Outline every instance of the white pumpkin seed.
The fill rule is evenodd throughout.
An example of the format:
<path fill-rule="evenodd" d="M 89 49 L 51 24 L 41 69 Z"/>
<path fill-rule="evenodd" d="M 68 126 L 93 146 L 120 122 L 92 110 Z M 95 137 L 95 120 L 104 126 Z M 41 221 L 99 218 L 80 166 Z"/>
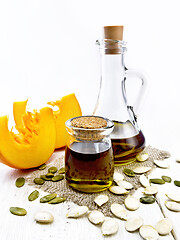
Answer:
<path fill-rule="evenodd" d="M 130 232 L 133 232 L 140 228 L 144 223 L 144 220 L 140 217 L 132 217 L 128 219 L 125 224 L 125 229 Z"/>
<path fill-rule="evenodd" d="M 180 212 L 180 203 L 175 202 L 171 201 L 165 201 L 165 205 L 169 210 L 177 212 Z"/>
<path fill-rule="evenodd" d="M 180 163 L 180 158 L 176 158 L 176 162 Z"/>
<path fill-rule="evenodd" d="M 149 154 L 146 153 L 142 154 L 138 154 L 136 157 L 137 160 L 141 162 L 143 162 L 147 160 L 149 156 L 147 155 Z"/>
<path fill-rule="evenodd" d="M 105 235 L 111 235 L 117 233 L 117 232 L 119 228 L 119 227 L 118 223 L 116 219 L 112 218 L 110 218 L 110 217 L 106 219 L 103 223 L 101 227 L 102 234 Z"/>
<path fill-rule="evenodd" d="M 132 210 L 133 211 L 138 209 L 140 205 L 140 204 L 139 200 L 135 197 L 131 195 L 129 195 L 124 201 L 125 206 L 128 210 Z"/>
<path fill-rule="evenodd" d="M 95 197 L 94 201 L 99 207 L 106 203 L 109 199 L 110 198 L 106 195 L 103 194 L 99 195 L 96 197 Z"/>
<path fill-rule="evenodd" d="M 176 193 L 171 193 L 173 194 L 165 194 L 169 199 L 176 202 L 180 202 L 180 194 Z"/>
<path fill-rule="evenodd" d="M 169 163 L 168 165 L 165 161 L 161 160 L 154 160 L 154 165 L 155 163 L 158 167 L 166 169 L 167 168 L 169 168 Z"/>
<path fill-rule="evenodd" d="M 165 218 L 159 221 L 158 222 L 156 225 L 156 229 L 160 235 L 165 235 L 169 234 L 172 230 L 172 225 L 169 219 L 167 218 Z"/>
<path fill-rule="evenodd" d="M 111 186 L 109 189 L 109 191 L 115 194 L 120 195 L 127 194 L 128 192 L 124 187 L 116 186 Z"/>
<path fill-rule="evenodd" d="M 139 166 L 140 167 L 136 167 L 133 169 L 134 173 L 139 174 L 145 173 L 151 170 L 151 167 Z"/>
<path fill-rule="evenodd" d="M 95 210 L 91 211 L 88 215 L 88 218 L 90 222 L 96 225 L 104 222 L 105 218 L 104 214 L 101 212 L 97 210 Z"/>
<path fill-rule="evenodd" d="M 123 208 L 125 207 L 117 203 L 113 203 L 110 208 L 112 213 L 117 217 L 123 220 L 127 220 L 127 212 L 125 208 Z"/>
<path fill-rule="evenodd" d="M 88 207 L 86 206 L 80 206 L 70 209 L 66 215 L 68 218 L 76 218 L 80 217 L 84 215 L 88 212 Z"/>
<path fill-rule="evenodd" d="M 155 228 L 151 227 L 153 226 L 147 225 L 143 225 L 142 227 L 141 225 L 139 232 L 142 237 L 146 240 L 157 240 L 159 239 L 159 235 Z"/>
<path fill-rule="evenodd" d="M 143 187 L 147 187 L 151 185 L 150 184 L 149 180 L 145 175 L 141 175 L 139 178 L 140 182 L 141 183 Z"/>
<path fill-rule="evenodd" d="M 158 190 L 157 186 L 152 185 L 154 186 L 149 186 L 144 189 L 144 192 L 141 193 L 144 193 L 146 195 L 153 195 L 157 193 L 158 191 Z"/>
<path fill-rule="evenodd" d="M 113 180 L 117 183 L 119 181 L 120 181 L 124 180 L 124 176 L 120 173 L 118 172 L 114 172 L 113 176 Z"/>
<path fill-rule="evenodd" d="M 52 223 L 54 219 L 53 215 L 49 212 L 45 211 L 41 211 L 36 213 L 34 219 L 35 217 L 36 222 L 43 223 Z"/>
<path fill-rule="evenodd" d="M 132 189 L 133 187 L 133 186 L 130 182 L 123 180 L 117 182 L 118 186 L 122 187 L 128 190 Z"/>

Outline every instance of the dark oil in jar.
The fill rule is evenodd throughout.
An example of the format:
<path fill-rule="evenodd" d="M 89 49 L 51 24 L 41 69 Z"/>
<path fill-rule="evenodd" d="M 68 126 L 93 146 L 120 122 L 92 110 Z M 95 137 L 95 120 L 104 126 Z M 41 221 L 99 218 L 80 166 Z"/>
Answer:
<path fill-rule="evenodd" d="M 75 189 L 79 191 L 86 192 L 97 192 L 102 191 L 109 187 L 112 183 L 113 179 L 114 165 L 112 149 L 108 144 L 97 142 L 75 142 L 66 147 L 65 158 L 65 163 L 66 179 L 69 185 Z"/>
<path fill-rule="evenodd" d="M 113 134 L 111 138 L 113 151 L 114 157 L 114 161 L 115 165 L 124 165 L 129 164 L 135 161 L 136 159 L 136 155 L 142 151 L 144 149 L 145 145 L 145 139 L 143 134 L 141 131 L 137 131 L 134 127 L 132 123 L 129 122 L 131 121 L 128 121 L 124 123 L 116 122 L 114 122 L 115 128 L 115 134 Z M 117 135 L 120 138 L 112 138 Z"/>

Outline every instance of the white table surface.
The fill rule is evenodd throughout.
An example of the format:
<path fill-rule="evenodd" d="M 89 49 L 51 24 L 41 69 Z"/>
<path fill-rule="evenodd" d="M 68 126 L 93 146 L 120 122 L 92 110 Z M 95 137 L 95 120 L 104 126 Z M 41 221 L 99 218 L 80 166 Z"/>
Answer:
<path fill-rule="evenodd" d="M 0 239 L 5 240 L 56 240 L 60 239 L 67 240 L 98 240 L 107 239 L 111 240 L 120 239 L 124 240 L 129 239 L 142 239 L 138 232 L 132 233 L 127 232 L 124 227 L 125 221 L 117 219 L 119 226 L 119 230 L 117 234 L 109 237 L 104 237 L 101 233 L 100 227 L 91 224 L 85 216 L 79 219 L 70 219 L 66 218 L 66 213 L 69 208 L 74 206 L 74 203 L 66 202 L 56 205 L 40 204 L 38 199 L 32 202 L 28 201 L 27 196 L 35 189 L 27 184 L 26 184 L 21 188 L 17 188 L 14 183 L 17 177 L 29 175 L 28 171 L 23 171 L 12 169 L 0 163 L 0 197 L 1 195 L 0 206 L 1 213 L 0 216 Z M 180 239 L 180 231 L 179 227 L 180 217 L 180 213 L 168 211 L 164 205 L 164 201 L 166 200 L 165 193 L 179 191 L 179 188 L 175 186 L 173 182 L 171 183 L 167 183 L 161 186 L 158 185 L 159 191 L 157 195 L 163 210 L 163 213 L 160 208 L 157 203 L 149 205 L 140 204 L 139 210 L 133 211 L 128 211 L 129 216 L 142 216 L 145 224 L 149 224 L 155 226 L 157 222 L 164 217 L 162 213 L 171 220 L 173 227 L 173 235 L 162 236 L 158 239 L 166 240 L 173 239 Z M 170 164 L 170 169 L 162 169 L 158 168 L 153 171 L 150 176 L 153 177 L 159 177 L 163 175 L 171 176 L 173 180 L 179 179 L 180 163 L 177 163 L 173 157 L 167 160 Z M 42 225 L 35 222 L 34 217 L 35 213 L 40 210 L 46 210 L 51 212 L 54 216 L 54 221 L 52 224 Z M 17 206 L 25 208 L 27 211 L 27 215 L 22 217 L 12 215 L 9 211 L 10 206 Z M 135 192 L 135 194 L 138 198 L 142 196 L 142 187 Z M 63 153 L 63 151 L 53 153 L 58 155 Z M 41 190 L 40 197 L 46 195 Z"/>

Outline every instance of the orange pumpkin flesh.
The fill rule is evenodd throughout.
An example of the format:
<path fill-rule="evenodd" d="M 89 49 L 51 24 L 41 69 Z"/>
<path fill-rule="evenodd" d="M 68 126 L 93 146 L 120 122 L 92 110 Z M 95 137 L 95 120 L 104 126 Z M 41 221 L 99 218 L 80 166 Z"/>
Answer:
<path fill-rule="evenodd" d="M 55 121 L 56 129 L 56 144 L 55 149 L 63 147 L 67 144 L 68 136 L 68 134 L 66 130 L 65 123 L 68 119 L 82 115 L 82 112 L 80 106 L 76 97 L 74 93 L 65 96 L 60 99 L 62 100 L 58 100 L 54 102 L 49 102 L 48 104 L 54 107 L 55 106 L 59 108 L 57 111 L 53 111 Z"/>
<path fill-rule="evenodd" d="M 54 151 L 56 138 L 56 132 L 52 108 L 45 107 L 38 112 L 32 113 L 28 112 L 24 114 L 22 120 L 22 124 L 16 127 L 18 131 L 18 135 L 8 129 L 8 117 L 6 116 L 0 117 L 0 161 L 5 164 L 11 167 L 22 169 L 26 169 L 36 167 L 46 162 L 50 157 Z"/>

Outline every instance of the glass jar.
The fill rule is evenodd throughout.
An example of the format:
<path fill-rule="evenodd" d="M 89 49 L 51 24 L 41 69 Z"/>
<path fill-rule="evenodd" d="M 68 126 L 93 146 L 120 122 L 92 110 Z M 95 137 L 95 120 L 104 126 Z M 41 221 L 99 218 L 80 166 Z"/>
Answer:
<path fill-rule="evenodd" d="M 110 136 L 114 126 L 113 122 L 106 118 L 91 116 L 83 116 L 70 119 L 66 122 L 66 128 L 69 134 L 69 139 L 66 147 L 65 154 L 65 171 L 66 179 L 69 185 L 73 188 L 79 191 L 86 192 L 97 192 L 102 191 L 109 187 L 112 183 L 113 179 L 114 165 L 113 154 Z M 91 123 L 87 128 L 87 125 L 82 126 L 78 127 L 72 124 L 74 120 L 83 122 L 87 120 Z M 102 121 L 102 120 L 106 122 L 106 126 L 98 128 L 92 127 L 95 120 Z"/>

